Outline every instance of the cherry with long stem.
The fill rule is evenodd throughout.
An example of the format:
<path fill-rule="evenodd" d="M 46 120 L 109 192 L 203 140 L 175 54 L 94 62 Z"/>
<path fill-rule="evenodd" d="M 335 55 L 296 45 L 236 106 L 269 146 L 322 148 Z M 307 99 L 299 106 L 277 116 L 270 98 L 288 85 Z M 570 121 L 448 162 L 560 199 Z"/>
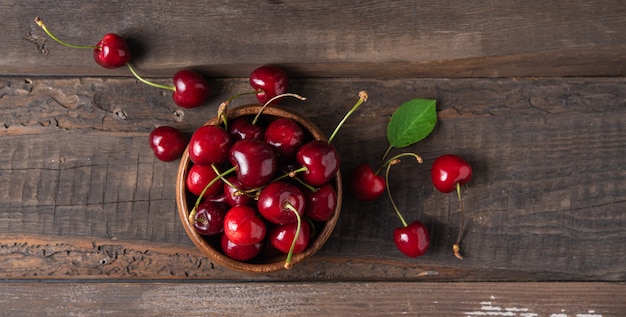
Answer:
<path fill-rule="evenodd" d="M 450 193 L 456 190 L 461 211 L 461 224 L 459 230 L 459 234 L 455 243 L 453 246 L 453 254 L 459 259 L 463 259 L 460 253 L 460 245 L 464 229 L 465 220 L 464 217 L 465 212 L 461 192 L 461 185 L 467 184 L 472 178 L 473 173 L 471 165 L 460 156 L 453 154 L 444 154 L 446 155 L 439 156 L 433 163 L 431 170 L 431 179 L 436 189 L 443 193 Z"/>
<path fill-rule="evenodd" d="M 173 77 L 174 85 L 165 85 L 152 82 L 139 75 L 131 64 L 127 62 L 127 66 L 132 74 L 141 82 L 147 85 L 157 88 L 173 91 L 173 101 L 179 106 L 185 108 L 194 108 L 205 102 L 209 95 L 209 89 L 208 84 L 202 75 L 192 70 L 186 69 L 180 70 L 175 73 Z"/>
<path fill-rule="evenodd" d="M 414 221 L 409 224 L 405 221 L 392 197 L 390 188 L 387 184 L 387 191 L 389 198 L 396 213 L 403 225 L 402 227 L 397 227 L 393 232 L 394 242 L 396 246 L 401 252 L 410 257 L 416 257 L 424 254 L 428 249 L 430 245 L 430 238 L 427 227 L 420 221 Z M 385 180 L 388 185 L 389 181 L 389 173 L 391 166 L 397 164 L 400 156 L 409 155 L 416 157 L 417 161 L 421 163 L 421 158 L 414 154 L 403 154 L 391 159 L 386 166 Z"/>
<path fill-rule="evenodd" d="M 44 30 L 44 31 L 48 36 L 61 45 L 75 49 L 92 49 L 95 62 L 104 68 L 111 69 L 126 65 L 130 60 L 130 56 L 131 56 L 129 47 L 125 40 L 119 35 L 112 33 L 105 34 L 100 41 L 98 41 L 96 45 L 77 45 L 66 42 L 60 39 L 50 32 L 45 24 L 39 17 L 35 17 L 35 23 Z"/>

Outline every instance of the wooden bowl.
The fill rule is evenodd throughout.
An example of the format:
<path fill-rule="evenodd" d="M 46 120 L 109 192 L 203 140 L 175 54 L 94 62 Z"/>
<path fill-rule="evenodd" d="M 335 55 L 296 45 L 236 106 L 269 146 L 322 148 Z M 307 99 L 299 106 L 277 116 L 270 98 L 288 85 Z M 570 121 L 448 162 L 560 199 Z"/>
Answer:
<path fill-rule="evenodd" d="M 189 169 L 192 164 L 187 149 L 182 156 L 178 171 L 176 185 L 176 199 L 178 212 L 182 223 L 188 235 L 197 248 L 201 250 L 210 260 L 222 266 L 236 271 L 254 273 L 267 273 L 285 269 L 286 254 L 265 258 L 261 254 L 259 259 L 255 259 L 250 262 L 243 262 L 231 259 L 220 250 L 219 239 L 211 239 L 198 234 L 193 225 L 188 220 L 189 211 L 193 208 L 195 197 L 186 190 L 185 180 Z M 338 220 L 342 202 L 343 192 L 341 175 L 339 170 L 331 182 L 337 193 L 337 206 L 333 216 L 316 228 L 316 233 L 311 238 L 309 245 L 303 252 L 293 255 L 291 264 L 296 265 L 317 252 L 324 244 L 331 235 Z M 282 108 L 271 106 L 264 109 L 260 119 L 268 120 L 281 117 L 289 118 L 300 124 L 302 128 L 310 134 L 311 139 L 327 140 L 323 133 L 310 121 L 298 114 Z M 236 118 L 244 116 L 254 116 L 261 110 L 261 105 L 246 105 L 231 109 L 226 114 L 229 122 Z M 205 124 L 214 125 L 218 123 L 218 118 L 214 117 Z"/>

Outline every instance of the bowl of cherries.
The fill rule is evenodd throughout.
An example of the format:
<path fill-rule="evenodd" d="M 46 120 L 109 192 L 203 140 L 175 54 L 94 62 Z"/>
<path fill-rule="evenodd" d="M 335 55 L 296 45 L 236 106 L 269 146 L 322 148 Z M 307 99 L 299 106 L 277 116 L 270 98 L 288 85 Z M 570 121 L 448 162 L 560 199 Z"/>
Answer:
<path fill-rule="evenodd" d="M 178 213 L 186 232 L 196 247 L 217 264 L 236 271 L 256 273 L 264 273 L 287 269 L 316 253 L 332 234 L 340 213 L 343 193 L 338 152 L 316 125 L 299 114 L 277 106 L 245 105 L 226 110 L 222 107 L 216 116 L 194 131 L 181 158 L 177 176 L 176 195 Z"/>

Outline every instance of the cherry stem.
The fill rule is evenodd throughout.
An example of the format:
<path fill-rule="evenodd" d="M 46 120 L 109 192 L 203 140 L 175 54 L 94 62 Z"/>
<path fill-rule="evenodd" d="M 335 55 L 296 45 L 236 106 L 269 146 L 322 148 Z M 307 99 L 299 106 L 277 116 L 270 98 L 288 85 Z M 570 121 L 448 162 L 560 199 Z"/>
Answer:
<path fill-rule="evenodd" d="M 267 101 L 262 107 L 259 111 L 254 118 L 251 125 L 255 125 L 265 108 L 274 101 L 280 98 L 290 96 L 290 97 L 294 97 L 301 100 L 306 100 L 306 98 L 297 94 L 291 93 L 285 93 L 276 96 Z"/>
<path fill-rule="evenodd" d="M 77 45 L 71 44 L 61 40 L 52 34 L 47 28 L 44 23 L 40 18 L 41 17 L 37 16 L 35 18 L 35 23 L 44 30 L 45 33 L 51 38 L 57 42 L 63 45 L 71 48 L 82 49 L 94 49 L 99 48 L 98 46 L 90 45 Z"/>
<path fill-rule="evenodd" d="M 462 235 L 464 230 L 464 207 L 462 198 L 461 193 L 461 188 L 459 183 L 456 183 L 456 189 L 458 197 L 460 207 L 461 211 L 461 220 L 458 237 L 454 245 L 453 246 L 453 252 L 454 254 L 457 258 L 462 260 L 463 258 L 460 253 L 460 244 L 462 239 Z"/>
<path fill-rule="evenodd" d="M 303 186 L 312 192 L 316 192 L 318 189 L 308 184 L 299 178 L 295 175 L 292 176 L 290 175 L 291 178 L 295 180 Z"/>
<path fill-rule="evenodd" d="M 384 160 L 386 157 L 390 152 L 393 148 L 393 146 L 389 145 L 385 152 L 381 158 L 381 160 Z"/>
<path fill-rule="evenodd" d="M 227 111 L 229 103 L 230 105 L 230 100 L 228 100 L 221 103 L 218 108 L 217 116 L 218 122 L 217 124 L 218 126 L 220 121 L 223 122 L 225 131 L 226 130 L 228 130 Z"/>
<path fill-rule="evenodd" d="M 230 187 L 235 189 L 239 195 L 245 195 L 249 197 L 255 197 L 255 195 L 253 195 L 241 189 L 228 180 L 225 176 L 222 176 L 217 168 L 213 163 L 211 166 L 215 173 L 219 175 L 217 176 L 221 176 L 221 180 Z"/>
<path fill-rule="evenodd" d="M 209 188 L 225 176 L 234 171 L 238 168 L 236 167 L 232 167 L 224 172 L 220 173 L 206 185 L 198 197 L 193 208 L 190 212 L 188 218 L 189 222 L 193 222 L 195 217 L 195 215 L 204 195 L 208 189 Z M 212 168 L 216 171 L 218 170 L 212 164 Z"/>
<path fill-rule="evenodd" d="M 316 190 L 315 188 L 303 182 L 296 177 L 297 173 L 303 172 L 307 172 L 307 168 L 303 166 L 297 169 L 288 172 L 274 179 L 272 182 L 278 181 L 285 178 L 289 177 L 295 179 L 300 182 L 305 187 L 313 192 L 317 191 Z"/>
<path fill-rule="evenodd" d="M 176 90 L 175 86 L 159 84 L 149 81 L 140 76 L 135 70 L 133 66 L 129 63 L 126 64 L 131 72 L 138 80 L 147 85 L 158 88 L 167 90 L 176 91 Z"/>
<path fill-rule="evenodd" d="M 375 173 L 377 176 L 381 172 L 383 168 L 393 163 L 394 164 L 398 163 L 400 158 L 402 157 L 409 156 L 414 157 L 417 161 L 417 162 L 421 164 L 423 162 L 422 158 L 418 155 L 414 153 L 410 152 L 406 152 L 397 155 L 391 158 L 384 163 L 379 168 Z"/>
<path fill-rule="evenodd" d="M 259 92 L 257 91 L 251 91 L 247 92 L 236 94 L 227 99 L 226 102 L 230 103 L 231 102 L 236 99 L 242 96 L 255 94 Z"/>
<path fill-rule="evenodd" d="M 388 196 L 393 207 L 397 215 L 405 228 L 409 225 L 407 223 L 401 214 L 393 198 L 390 190 L 389 181 L 389 172 L 392 165 L 394 165 L 399 162 L 399 160 L 395 160 L 386 165 L 386 169 L 385 180 L 387 185 L 386 187 Z"/>
<path fill-rule="evenodd" d="M 334 138 L 343 124 L 344 124 L 350 115 L 356 111 L 363 102 L 367 101 L 368 97 L 368 93 L 364 91 L 360 91 L 359 94 L 359 99 L 356 103 L 350 110 L 343 118 L 336 127 L 332 134 L 331 135 L 328 140 L 328 143 L 331 143 Z"/>
<path fill-rule="evenodd" d="M 292 266 L 291 262 L 293 254 L 297 241 L 298 238 L 300 234 L 302 224 L 301 223 L 301 217 L 297 210 L 291 203 L 287 202 L 284 203 L 284 208 L 288 209 L 294 213 L 296 217 L 297 221 L 297 225 L 295 234 L 284 264 L 285 269 L 290 269 Z"/>

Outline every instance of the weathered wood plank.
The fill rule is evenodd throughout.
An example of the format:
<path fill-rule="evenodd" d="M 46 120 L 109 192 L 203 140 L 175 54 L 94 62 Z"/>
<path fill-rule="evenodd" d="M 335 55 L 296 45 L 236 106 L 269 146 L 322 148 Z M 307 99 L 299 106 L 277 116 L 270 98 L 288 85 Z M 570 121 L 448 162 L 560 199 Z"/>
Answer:
<path fill-rule="evenodd" d="M 104 1 L 84 2 L 77 6 L 73 0 L 50 3 L 29 0 L 16 3 L 3 0 L 1 4 L 3 53 L 0 59 L 0 74 L 75 75 L 86 76 L 131 75 L 127 70 L 105 70 L 95 65 L 89 52 L 63 47 L 53 42 L 32 21 L 39 14 L 56 35 L 74 43 L 94 45 L 105 33 L 116 32 L 129 39 L 133 49 L 134 62 L 145 75 L 169 77 L 179 68 L 192 67 L 202 70 L 209 76 L 247 76 L 254 67 L 267 63 L 278 63 L 287 67 L 293 76 L 318 77 L 483 77 L 536 76 L 624 76 L 626 68 L 626 9 L 621 1 L 552 1 L 548 3 L 532 1 L 467 2 L 397 1 L 390 2 L 372 1 L 264 1 L 227 2 L 209 1 L 137 1 L 122 3 Z"/>
<path fill-rule="evenodd" d="M 361 88 L 370 92 L 370 100 L 350 119 L 335 141 L 343 159 L 344 174 L 363 160 L 375 165 L 387 146 L 384 134 L 387 120 L 397 105 L 413 97 L 437 98 L 440 122 L 431 136 L 406 151 L 417 151 L 426 161 L 420 168 L 404 162 L 391 171 L 392 190 L 407 219 L 422 219 L 432 232 L 433 244 L 428 254 L 415 260 L 402 257 L 392 244 L 391 231 L 400 224 L 386 198 L 366 205 L 346 196 L 340 221 L 330 241 L 307 267 L 276 275 L 253 277 L 220 271 L 204 272 L 209 264 L 195 253 L 175 213 L 174 183 L 177 164 L 157 162 L 149 150 L 146 137 L 153 125 L 170 124 L 190 132 L 214 114 L 218 103 L 233 94 L 248 90 L 245 79 L 215 80 L 216 93 L 205 107 L 182 111 L 174 106 L 169 95 L 131 80 L 92 78 L 56 79 L 15 77 L 0 79 L 0 141 L 5 151 L 0 160 L 0 228 L 3 235 L 0 274 L 3 278 L 134 278 L 119 267 L 96 264 L 103 252 L 97 248 L 111 244 L 123 263 L 148 250 L 156 263 L 173 263 L 146 267 L 141 278 L 163 278 L 172 271 L 173 276 L 215 279 L 339 279 L 546 280 L 624 281 L 626 255 L 620 251 L 626 234 L 626 172 L 623 167 L 626 155 L 626 80 L 622 78 L 517 79 L 398 79 L 394 80 L 294 79 L 292 88 L 310 99 L 305 102 L 290 100 L 284 104 L 306 115 L 328 133 L 356 99 L 356 94 Z M 436 156 L 450 151 L 466 156 L 475 169 L 475 178 L 464 191 L 468 220 L 463 246 L 465 261 L 457 261 L 450 253 L 459 222 L 459 210 L 454 196 L 437 193 L 429 183 L 429 165 Z M 69 262 L 74 265 L 69 275 L 64 273 Z M 47 257 L 48 249 L 54 249 L 54 258 Z"/>
<path fill-rule="evenodd" d="M 311 315 L 348 316 L 396 316 L 405 314 L 419 316 L 494 316 L 523 317 L 540 316 L 565 317 L 618 317 L 626 314 L 626 287 L 622 284 L 594 283 L 413 283 L 391 282 L 369 283 L 360 282 L 342 283 L 163 283 L 26 283 L 2 282 L 0 288 L 3 316 L 68 316 L 91 315 L 140 316 L 250 316 L 307 316 Z"/>

